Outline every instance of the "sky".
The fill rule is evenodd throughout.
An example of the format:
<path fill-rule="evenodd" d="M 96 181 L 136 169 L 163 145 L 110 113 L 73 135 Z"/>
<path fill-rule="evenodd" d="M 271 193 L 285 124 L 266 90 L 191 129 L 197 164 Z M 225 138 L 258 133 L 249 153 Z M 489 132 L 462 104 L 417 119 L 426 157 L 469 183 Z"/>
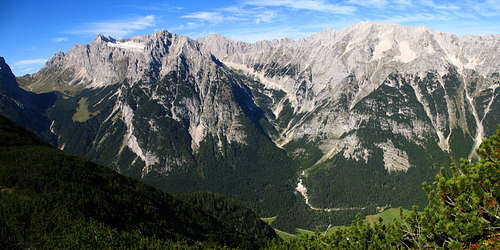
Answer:
<path fill-rule="evenodd" d="M 162 30 L 188 36 L 194 39 L 216 33 L 235 40 L 250 42 L 288 37 L 298 39 L 326 29 L 340 30 L 364 21 L 377 21 L 412 26 L 424 25 L 435 30 L 460 35 L 468 34 L 479 35 L 500 34 L 500 0 L 460 1 L 414 0 L 247 0 L 214 0 L 150 1 L 106 0 L 64 1 L 38 0 L 34 1 L 22 0 L 0 0 L 0 56 L 4 57 L 16 76 L 37 72 L 58 51 L 67 52 L 74 44 L 90 44 L 99 32 L 119 39 L 148 34 Z"/>

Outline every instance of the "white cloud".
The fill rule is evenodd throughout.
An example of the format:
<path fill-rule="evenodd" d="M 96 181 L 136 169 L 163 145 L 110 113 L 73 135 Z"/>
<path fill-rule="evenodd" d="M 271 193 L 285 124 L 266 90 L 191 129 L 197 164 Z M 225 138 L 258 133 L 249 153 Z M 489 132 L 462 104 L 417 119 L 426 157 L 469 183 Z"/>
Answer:
<path fill-rule="evenodd" d="M 438 9 L 447 10 L 459 10 L 460 8 L 459 6 L 450 4 L 438 4 L 433 1 L 435 0 L 420 0 L 420 4 L 424 6 L 429 7 L 433 9 L 440 10 Z"/>
<path fill-rule="evenodd" d="M 180 17 L 184 18 L 188 18 L 201 20 L 215 23 L 220 22 L 224 20 L 224 16 L 223 16 L 218 12 L 212 12 L 200 11 L 202 12 L 197 12 L 182 16 Z"/>
<path fill-rule="evenodd" d="M 470 2 L 468 2 L 469 7 L 474 10 L 480 15 L 485 17 L 489 17 L 500 16 L 500 1 L 496 0 L 489 0 L 479 3 L 474 1 Z"/>
<path fill-rule="evenodd" d="M 386 0 L 350 0 L 346 3 L 367 7 L 369 7 L 384 8 L 388 3 L 388 1 Z"/>
<path fill-rule="evenodd" d="M 190 30 L 198 28 L 202 26 L 203 26 L 203 24 L 195 22 L 187 22 L 187 23 L 172 27 L 168 28 L 169 31 L 175 31 L 186 30 Z"/>
<path fill-rule="evenodd" d="M 46 59 L 38 58 L 40 59 L 29 59 L 17 61 L 17 62 L 12 65 L 14 66 L 21 66 L 36 65 L 43 64 L 48 60 Z"/>
<path fill-rule="evenodd" d="M 56 37 L 51 40 L 57 43 L 61 42 L 68 41 L 68 38 L 66 37 Z"/>
<path fill-rule="evenodd" d="M 233 16 L 231 15 L 227 16 L 223 15 L 219 12 L 200 11 L 202 12 L 196 12 L 186 15 L 180 17 L 184 18 L 188 18 L 195 19 L 203 21 L 205 21 L 213 23 L 219 23 L 223 21 L 238 21 L 247 20 L 246 18 Z"/>
<path fill-rule="evenodd" d="M 112 20 L 108 21 L 88 23 L 79 29 L 68 33 L 77 34 L 94 34 L 101 33 L 107 35 L 122 37 L 133 33 L 137 31 L 146 29 L 155 26 L 156 21 L 156 17 L 153 15 L 146 16 L 127 19 L 119 20 Z"/>
<path fill-rule="evenodd" d="M 412 14 L 395 16 L 387 17 L 386 19 L 380 20 L 387 23 L 392 23 L 403 24 L 407 23 L 424 22 L 432 21 L 437 20 L 443 21 L 451 19 L 449 17 L 441 15 L 435 15 L 427 13 L 420 13 L 418 14 Z"/>
<path fill-rule="evenodd" d="M 338 14 L 351 14 L 357 9 L 353 6 L 339 5 L 326 3 L 322 0 L 262 0 L 250 0 L 244 3 L 246 5 L 258 6 L 263 7 L 284 7 L 301 10 L 309 10 L 322 12 L 326 12 Z"/>
<path fill-rule="evenodd" d="M 30 59 L 22 60 L 18 61 L 13 64 L 11 69 L 16 76 L 24 75 L 29 73 L 33 73 L 35 72 L 43 66 L 47 60 L 47 59 L 38 58 L 36 59 Z"/>
<path fill-rule="evenodd" d="M 394 3 L 400 5 L 404 5 L 408 6 L 412 5 L 412 1 L 410 0 L 393 0 Z"/>
<path fill-rule="evenodd" d="M 237 6 L 231 6 L 227 7 L 218 9 L 219 11 L 226 12 L 230 12 L 232 15 L 237 16 L 246 16 L 255 14 L 255 10 L 247 9 Z"/>
<path fill-rule="evenodd" d="M 277 15 L 278 14 L 274 11 L 265 11 L 261 13 L 255 15 L 255 23 L 258 24 L 262 22 L 265 23 L 269 23 L 273 21 L 273 20 Z"/>

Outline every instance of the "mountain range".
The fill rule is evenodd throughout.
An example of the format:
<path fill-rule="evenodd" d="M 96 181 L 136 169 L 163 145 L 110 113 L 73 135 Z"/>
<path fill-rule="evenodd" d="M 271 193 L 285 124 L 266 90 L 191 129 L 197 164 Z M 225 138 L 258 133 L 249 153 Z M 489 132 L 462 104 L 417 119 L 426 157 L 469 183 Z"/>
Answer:
<path fill-rule="evenodd" d="M 327 30 L 299 40 L 286 39 L 248 43 L 233 41 L 217 34 L 195 40 L 164 31 L 122 40 L 99 34 L 89 45 L 76 45 L 66 53 L 59 52 L 36 74 L 15 78 L 4 61 L 0 59 L 1 113 L 35 132 L 48 142 L 69 153 L 79 155 L 170 192 L 206 190 L 227 195 L 256 210 L 261 217 L 278 216 L 272 226 L 291 231 L 296 227 L 323 229 L 330 224 L 346 224 L 358 213 L 373 213 L 380 207 L 424 205 L 427 199 L 421 188 L 422 181 L 432 180 L 440 167 L 457 161 L 462 157 L 473 159 L 477 157 L 474 150 L 485 136 L 493 134 L 500 120 L 500 35 L 459 37 L 422 27 L 409 27 L 383 23 L 365 22 L 340 31 Z"/>

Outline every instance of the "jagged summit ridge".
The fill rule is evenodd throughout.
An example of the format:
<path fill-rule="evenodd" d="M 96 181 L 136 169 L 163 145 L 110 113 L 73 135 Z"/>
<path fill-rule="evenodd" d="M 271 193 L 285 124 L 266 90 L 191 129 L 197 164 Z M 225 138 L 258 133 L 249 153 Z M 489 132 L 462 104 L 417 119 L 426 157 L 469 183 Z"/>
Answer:
<path fill-rule="evenodd" d="M 318 92 L 330 83 L 338 83 L 350 74 L 355 74 L 360 80 L 364 76 L 383 78 L 391 71 L 397 69 L 403 72 L 416 73 L 431 70 L 445 72 L 451 64 L 460 70 L 472 69 L 483 75 L 491 74 L 500 67 L 499 35 L 482 36 L 459 36 L 434 31 L 423 26 L 413 27 L 374 22 L 363 22 L 342 30 L 326 30 L 296 41 L 288 38 L 277 40 L 248 43 L 230 40 L 220 35 L 214 35 L 194 41 L 184 36 L 180 36 L 164 30 L 153 34 L 125 39 L 117 39 L 99 34 L 90 45 L 77 45 L 65 54 L 57 53 L 38 74 L 43 74 L 44 70 L 54 66 L 73 75 L 73 84 L 82 84 L 95 87 L 124 81 L 135 82 L 142 78 L 152 66 L 159 68 L 159 79 L 171 70 L 172 59 L 184 53 L 186 57 L 202 63 L 202 60 L 195 60 L 196 54 L 202 54 L 207 58 L 211 53 L 223 62 L 234 63 L 252 67 L 257 57 L 261 61 L 282 60 L 298 66 L 300 71 L 306 74 L 308 70 L 315 78 L 314 89 Z M 279 54 L 291 56 L 277 58 Z M 382 63 L 385 68 L 376 67 Z"/>
<path fill-rule="evenodd" d="M 395 88 L 403 87 L 397 80 L 388 80 L 392 74 L 397 74 L 414 89 L 416 97 L 424 108 L 429 120 L 412 121 L 410 126 L 398 123 L 383 126 L 396 133 L 400 133 L 409 138 L 424 138 L 429 133 L 437 135 L 442 150 L 449 150 L 450 129 L 465 122 L 459 119 L 460 115 L 437 114 L 426 98 L 427 90 L 423 91 L 417 83 L 431 72 L 436 74 L 436 80 L 444 89 L 445 83 L 444 76 L 455 70 L 464 80 L 476 75 L 481 78 L 491 79 L 492 74 L 498 72 L 500 67 L 499 36 L 458 36 L 435 31 L 424 26 L 412 27 L 374 22 L 363 22 L 342 30 L 326 30 L 305 38 L 294 40 L 289 38 L 251 43 L 233 41 L 220 35 L 214 35 L 196 40 L 174 34 L 164 30 L 153 34 L 125 39 L 117 39 L 99 34 L 90 45 L 77 45 L 66 53 L 57 53 L 35 77 L 36 81 L 30 87 L 45 83 L 57 74 L 69 84 L 86 88 L 97 88 L 125 82 L 133 85 L 140 81 L 153 82 L 163 79 L 172 72 L 187 71 L 198 98 L 183 101 L 185 106 L 169 107 L 172 118 L 178 121 L 189 120 L 188 124 L 194 150 L 212 127 L 207 123 L 203 123 L 200 114 L 206 111 L 207 81 L 217 81 L 221 71 L 231 81 L 231 69 L 253 77 L 265 86 L 268 90 L 285 92 L 285 98 L 269 103 L 272 114 L 268 114 L 268 120 L 278 119 L 289 104 L 293 110 L 294 118 L 278 127 L 279 135 L 272 138 L 279 145 L 284 145 L 292 140 L 306 135 L 324 138 L 338 138 L 370 119 L 370 114 L 356 114 L 351 111 L 383 84 Z M 326 158 L 344 148 L 347 156 L 366 160 L 367 154 L 353 151 L 361 141 L 352 134 L 347 141 L 327 140 L 320 144 Z M 471 106 L 475 95 L 488 88 L 496 89 L 495 81 L 483 80 L 465 99 Z M 479 136 L 486 114 L 475 115 Z M 461 108 L 453 108 L 453 100 L 443 95 L 446 100 L 448 110 Z M 162 97 L 152 90 L 151 98 L 163 102 Z M 335 105 L 343 109 L 325 110 Z M 388 142 L 379 145 L 393 145 Z M 150 90 L 156 86 L 147 86 Z M 323 114 L 323 119 L 316 115 Z"/>
<path fill-rule="evenodd" d="M 500 35 L 478 36 L 461 36 L 438 32 L 423 26 L 412 27 L 376 22 L 363 22 L 342 30 L 326 30 L 305 38 L 295 40 L 287 39 L 249 43 L 234 41 L 218 35 L 198 39 L 202 45 L 229 66 L 253 76 L 261 82 L 269 89 L 284 91 L 289 102 L 299 120 L 290 122 L 282 130 L 277 142 L 283 146 L 294 139 L 306 136 L 317 138 L 338 138 L 358 128 L 362 124 L 374 118 L 372 114 L 351 112 L 379 88 L 386 85 L 398 89 L 407 85 L 413 89 L 415 97 L 424 108 L 427 119 L 410 121 L 411 125 L 407 125 L 394 121 L 382 126 L 396 134 L 402 134 L 406 137 L 423 139 L 430 134 L 438 136 L 440 148 L 449 152 L 451 129 L 457 126 L 468 127 L 463 119 L 466 111 L 461 110 L 464 106 L 477 105 L 473 98 L 490 89 L 496 93 L 500 64 Z M 366 151 L 353 152 L 355 148 L 360 148 L 360 139 L 352 135 L 342 140 L 327 139 L 320 143 L 326 158 L 330 157 L 344 149 L 347 156 L 367 160 Z M 446 77 L 454 74 L 466 86 L 477 84 L 466 93 L 469 99 L 460 97 L 449 97 L 447 92 L 449 88 Z M 428 103 L 427 95 L 437 95 L 431 91 L 441 92 L 449 114 L 436 114 L 434 103 Z M 479 128 L 475 140 L 479 143 L 486 114 L 480 117 L 476 114 L 476 124 L 470 126 Z M 429 73 L 435 75 L 433 81 L 440 85 L 422 89 L 420 81 L 429 77 Z M 277 118 L 283 109 L 284 101 L 272 104 L 272 110 Z M 401 106 L 396 113 L 405 114 Z M 399 79 L 390 79 L 395 73 Z M 495 93 L 489 101 L 495 100 Z M 395 111 L 387 111 L 388 116 Z M 383 152 L 395 152 L 391 149 Z M 458 105 L 454 98 L 458 98 Z"/>
<path fill-rule="evenodd" d="M 80 85 L 84 87 L 101 87 L 123 82 L 134 83 L 142 79 L 154 78 L 159 79 L 178 67 L 180 56 L 187 58 L 186 62 L 190 63 L 191 70 L 200 70 L 201 65 L 212 63 L 209 52 L 201 51 L 196 42 L 186 37 L 170 33 L 166 31 L 159 31 L 151 35 L 141 36 L 125 39 L 117 39 L 99 34 L 89 45 L 76 45 L 69 51 L 65 53 L 60 52 L 48 61 L 45 67 L 33 76 L 39 80 L 31 84 L 35 86 L 41 84 L 55 73 L 65 77 L 70 85 Z"/>
<path fill-rule="evenodd" d="M 296 185 L 310 207 L 326 211 L 348 208 L 359 208 L 373 205 L 400 204 L 401 200 L 391 199 L 400 190 L 406 190 L 405 183 L 419 178 L 419 184 L 436 169 L 433 164 L 447 164 L 446 160 L 457 160 L 461 157 L 474 157 L 474 148 L 464 145 L 478 145 L 482 137 L 493 133 L 500 120 L 500 95 L 499 36 L 458 36 L 437 32 L 427 28 L 367 22 L 342 30 L 327 30 L 302 39 L 286 39 L 248 43 L 230 40 L 218 34 L 194 40 L 165 31 L 127 39 L 117 39 L 100 35 L 90 45 L 77 45 L 67 52 L 56 54 L 41 71 L 32 76 L 18 79 L 24 87 L 42 92 L 53 89 L 67 94 L 50 111 L 51 129 L 58 137 L 57 146 L 69 152 L 86 155 L 99 162 L 116 166 L 119 171 L 184 191 L 190 188 L 186 183 L 195 178 L 193 185 L 200 188 L 208 182 L 213 191 L 223 190 L 236 196 L 249 191 L 248 186 L 263 180 L 267 188 L 268 174 L 289 180 L 298 174 Z M 370 195 L 352 194 L 351 186 L 371 191 Z M 422 191 L 419 185 L 410 187 L 412 195 Z M 352 197 L 361 197 L 355 205 L 349 203 Z M 363 183 L 357 183 L 360 173 L 366 177 Z M 85 115 L 72 119 L 81 110 Z M 325 190 L 336 195 L 323 196 Z M 252 195 L 252 202 L 261 199 Z M 289 186 L 290 195 L 296 189 Z"/>

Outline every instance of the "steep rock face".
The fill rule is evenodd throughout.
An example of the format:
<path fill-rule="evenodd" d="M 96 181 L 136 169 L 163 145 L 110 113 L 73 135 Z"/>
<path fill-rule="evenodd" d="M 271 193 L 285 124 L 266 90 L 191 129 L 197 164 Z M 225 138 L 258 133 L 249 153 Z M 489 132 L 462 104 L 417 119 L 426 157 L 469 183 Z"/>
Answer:
<path fill-rule="evenodd" d="M 423 119 L 430 120 L 430 124 L 422 124 L 411 129 L 421 131 L 406 132 L 396 124 L 391 128 L 395 134 L 399 130 L 408 137 L 412 138 L 425 136 L 427 132 L 438 136 L 441 149 L 449 152 L 449 146 L 446 140 L 447 131 L 458 125 L 469 131 L 468 127 L 488 127 L 488 132 L 497 125 L 493 122 L 486 125 L 480 122 L 486 114 L 478 115 L 478 121 L 471 121 L 470 125 L 453 113 L 467 110 L 469 115 L 476 113 L 473 102 L 484 91 L 495 91 L 498 87 L 498 73 L 500 69 L 500 37 L 496 35 L 482 37 L 476 36 L 458 37 L 454 35 L 437 32 L 424 27 L 406 27 L 398 25 L 378 23 L 361 23 L 341 31 L 327 30 L 306 38 L 295 41 L 288 39 L 258 42 L 253 44 L 232 41 L 219 35 L 199 39 L 200 43 L 227 65 L 244 72 L 260 80 L 267 89 L 284 91 L 287 95 L 280 102 L 274 103 L 270 109 L 274 111 L 274 118 L 278 119 L 285 103 L 290 104 L 295 115 L 289 122 L 280 125 L 281 135 L 275 140 L 283 145 L 291 140 L 306 134 L 317 138 L 326 132 L 328 137 L 338 137 L 350 131 L 370 114 L 364 114 L 365 118 L 350 115 L 355 106 L 365 101 L 365 98 L 391 79 L 391 75 L 396 74 L 413 89 L 416 100 L 425 110 Z M 385 104 L 391 108 L 403 106 L 405 102 Z M 419 82 L 429 80 L 429 72 L 434 75 L 429 86 Z M 325 114 L 335 115 L 336 119 L 323 119 Z M 317 114 L 329 102 L 328 111 Z M 441 102 L 442 97 L 446 100 L 442 106 L 433 102 Z M 306 117 L 314 117 L 312 121 L 304 122 Z M 476 137 L 477 131 L 472 128 L 471 135 Z M 489 100 L 494 100 L 497 95 L 491 94 Z M 458 102 L 454 102 L 454 95 L 458 95 Z M 488 109 L 491 115 L 499 113 Z M 393 112 L 394 110 L 381 110 L 381 112 Z M 461 90 L 458 94 L 452 89 Z"/>
<path fill-rule="evenodd" d="M 16 81 L 16 79 L 10 68 L 6 63 L 3 57 L 0 57 L 0 113 L 12 120 L 35 132 L 40 136 L 46 140 L 53 143 L 54 141 L 53 135 L 50 131 L 50 123 L 41 113 L 49 107 L 55 102 L 56 98 L 55 94 L 51 93 L 43 94 L 35 94 L 24 90 L 19 87 Z"/>
<path fill-rule="evenodd" d="M 493 133 L 500 120 L 500 69 L 499 36 L 457 36 L 438 32 L 425 28 L 376 23 L 362 23 L 340 31 L 328 30 L 296 41 L 289 39 L 256 42 L 252 44 L 230 40 L 218 35 L 193 40 L 164 31 L 145 36 L 126 39 L 116 39 L 99 35 L 90 45 L 78 45 L 66 53 L 58 53 L 36 74 L 18 79 L 23 88 L 41 92 L 56 90 L 65 93 L 48 112 L 52 131 L 58 136 L 57 145 L 66 151 L 85 156 L 100 163 L 114 165 L 117 170 L 171 191 L 207 190 L 224 193 L 244 202 L 264 215 L 280 215 L 277 222 L 317 214 L 315 221 L 339 219 L 338 214 L 364 212 L 379 206 L 425 204 L 425 195 L 421 189 L 421 181 L 432 179 L 439 167 L 462 157 L 475 157 L 473 150 L 484 136 Z M 298 214 L 306 205 L 314 210 Z M 293 219 L 299 226 L 305 220 Z M 297 207 L 297 198 L 303 207 Z M 284 205 L 276 208 L 276 202 Z"/>
<path fill-rule="evenodd" d="M 366 186 L 357 183 L 362 172 L 343 171 L 339 166 L 356 165 L 374 170 L 381 168 L 395 176 L 404 171 L 421 181 L 431 178 L 437 166 L 427 168 L 423 165 L 447 164 L 448 154 L 452 161 L 456 161 L 461 157 L 475 157 L 475 150 L 484 136 L 494 133 L 496 127 L 500 122 L 500 106 L 494 104 L 499 102 L 500 35 L 459 37 L 455 35 L 437 32 L 424 27 L 406 27 L 398 25 L 368 22 L 339 31 L 327 30 L 296 41 L 289 39 L 257 42 L 252 44 L 234 41 L 218 35 L 198 39 L 202 46 L 211 52 L 225 64 L 261 83 L 252 89 L 254 95 L 265 94 L 268 99 L 259 103 L 276 130 L 273 139 L 277 144 L 283 146 L 305 169 L 298 181 L 301 186 L 297 188 L 310 202 L 326 209 L 352 205 L 364 206 L 368 204 L 400 203 L 389 196 L 381 197 L 377 193 L 393 194 L 399 198 L 391 189 L 408 189 L 408 194 L 420 191 L 400 184 L 412 182 L 401 177 L 385 178 L 382 170 L 380 179 Z M 361 195 L 362 190 L 370 189 L 374 191 L 372 197 Z M 427 173 L 416 174 L 412 167 L 426 168 Z M 382 189 L 372 188 L 382 182 L 393 182 Z M 365 186 L 354 194 L 352 186 Z M 351 197 L 356 196 L 363 197 L 357 200 Z"/>
<path fill-rule="evenodd" d="M 85 156 L 100 163 L 113 166 L 120 172 L 143 179 L 148 182 L 172 192 L 206 190 L 227 194 L 265 213 L 275 214 L 280 208 L 273 208 L 272 202 L 277 199 L 294 199 L 289 180 L 295 173 L 295 164 L 267 136 L 262 127 L 268 123 L 261 109 L 254 103 L 252 94 L 244 81 L 244 77 L 230 70 L 209 52 L 200 47 L 197 41 L 163 31 L 151 35 L 129 39 L 116 39 L 99 35 L 90 45 L 77 45 L 66 53 L 58 53 L 37 74 L 19 79 L 25 88 L 41 91 L 54 88 L 67 94 L 64 98 L 60 98 L 48 112 L 57 141 L 57 146 L 68 152 Z M 283 186 L 288 186 L 287 194 L 279 196 Z"/>
<path fill-rule="evenodd" d="M 215 135 L 224 134 L 229 141 L 244 142 L 244 133 L 237 133 L 239 125 L 236 118 L 243 112 L 237 104 L 224 101 L 233 99 L 233 88 L 242 89 L 241 82 L 234 80 L 232 74 L 207 52 L 200 50 L 196 42 L 187 38 L 166 32 L 158 32 L 149 36 L 118 40 L 100 35 L 90 45 L 76 45 L 69 52 L 56 54 L 39 73 L 20 79 L 28 89 L 45 88 L 55 83 L 50 80 L 55 79 L 66 87 L 73 86 L 78 89 L 96 90 L 105 87 L 119 86 L 112 95 L 102 100 L 113 99 L 115 103 L 108 119 L 117 113 L 126 125 L 128 134 L 126 138 L 127 144 L 144 162 L 147 158 L 135 139 L 133 123 L 136 103 L 131 104 L 125 99 L 129 91 L 140 91 L 145 99 L 161 108 L 164 115 L 186 126 L 192 139 L 192 149 L 196 149 L 208 132 Z M 156 127 L 153 121 L 149 125 L 154 132 Z M 140 99 L 141 94 L 133 98 Z"/>

